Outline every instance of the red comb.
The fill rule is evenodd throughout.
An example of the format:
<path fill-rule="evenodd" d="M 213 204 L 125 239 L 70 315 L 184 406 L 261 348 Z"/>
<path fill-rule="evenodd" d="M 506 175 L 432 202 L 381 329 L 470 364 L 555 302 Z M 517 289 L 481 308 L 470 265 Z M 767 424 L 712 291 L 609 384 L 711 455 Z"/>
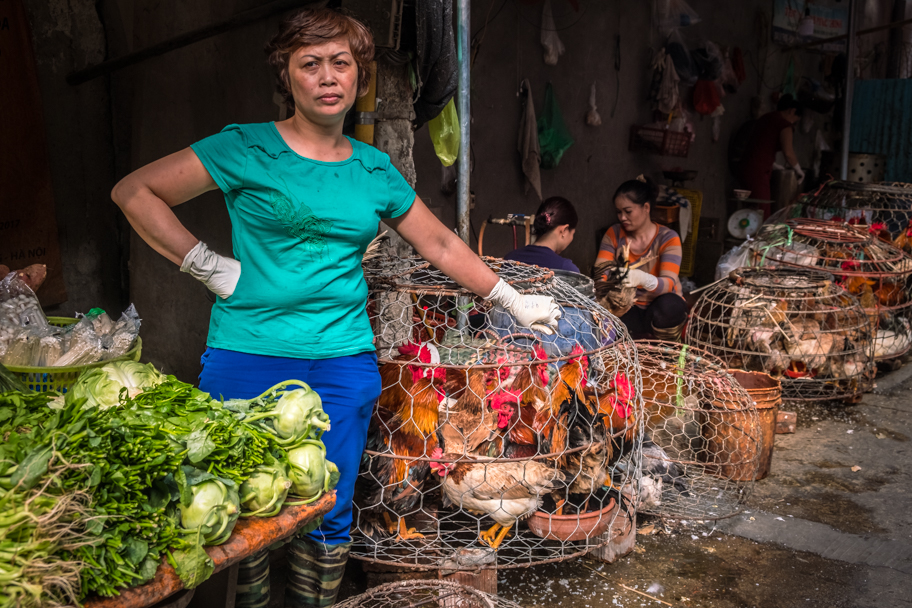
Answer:
<path fill-rule="evenodd" d="M 543 347 L 539 344 L 535 344 L 533 348 L 533 352 L 536 359 L 540 361 L 546 360 L 549 357 Z"/>
<path fill-rule="evenodd" d="M 399 346 L 397 350 L 401 355 L 405 356 L 409 356 L 415 358 L 419 358 L 420 345 L 410 342 L 404 344 Z"/>
<path fill-rule="evenodd" d="M 503 405 L 507 403 L 514 405 L 518 403 L 520 399 L 520 395 L 514 391 L 505 390 L 496 392 L 491 398 L 491 408 L 496 411 L 503 409 Z"/>
<path fill-rule="evenodd" d="M 431 457 L 435 459 L 439 459 L 443 456 L 443 452 L 441 448 L 439 447 L 438 447 L 433 450 Z"/>

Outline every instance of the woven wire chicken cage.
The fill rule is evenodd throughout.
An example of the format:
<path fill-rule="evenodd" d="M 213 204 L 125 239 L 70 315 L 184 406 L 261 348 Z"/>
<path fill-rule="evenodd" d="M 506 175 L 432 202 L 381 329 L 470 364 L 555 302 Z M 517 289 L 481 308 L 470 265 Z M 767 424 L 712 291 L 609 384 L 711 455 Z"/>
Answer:
<path fill-rule="evenodd" d="M 819 269 L 833 274 L 837 283 L 858 299 L 868 316 L 874 332 L 874 355 L 876 360 L 898 359 L 908 351 L 912 342 L 912 257 L 889 242 L 883 240 L 866 227 L 821 220 L 798 219 L 779 224 L 766 225 L 759 231 L 754 248 L 754 266 Z"/>
<path fill-rule="evenodd" d="M 369 288 L 368 310 L 381 366 L 382 391 L 371 425 L 355 496 L 352 556 L 373 563 L 422 569 L 466 570 L 519 567 L 577 557 L 610 542 L 613 524 L 634 519 L 633 503 L 640 455 L 642 404 L 639 394 L 640 377 L 630 337 L 619 320 L 545 269 L 495 258 L 481 258 L 504 280 L 523 293 L 553 296 L 563 315 L 553 336 L 518 326 L 512 316 L 468 292 L 420 258 L 372 260 L 364 269 Z"/>
<path fill-rule="evenodd" d="M 488 593 L 450 581 L 440 580 L 410 580 L 384 584 L 370 589 L 366 592 L 343 601 L 336 604 L 336 608 L 515 608 L 520 608 L 520 605 Z"/>
<path fill-rule="evenodd" d="M 637 512 L 678 520 L 717 520 L 733 516 L 741 512 L 760 470 L 762 441 L 759 418 L 754 400 L 730 373 L 722 360 L 696 347 L 661 341 L 637 341 L 636 345 L 641 372 L 645 423 L 640 491 L 637 502 Z"/>
<path fill-rule="evenodd" d="M 877 226 L 878 231 L 885 230 L 894 244 L 912 254 L 912 184 L 896 182 L 864 183 L 831 180 L 814 192 L 801 196 L 783 210 L 770 218 L 767 223 L 796 218 L 808 218 L 842 222 L 869 227 Z"/>
<path fill-rule="evenodd" d="M 705 350 L 721 359 L 730 368 L 764 372 L 781 379 L 783 401 L 818 401 L 851 399 L 869 389 L 874 375 L 873 350 L 873 335 L 867 315 L 855 298 L 836 283 L 833 276 L 826 272 L 794 269 L 741 268 L 732 272 L 726 279 L 706 290 L 693 308 L 687 330 L 687 343 Z"/>

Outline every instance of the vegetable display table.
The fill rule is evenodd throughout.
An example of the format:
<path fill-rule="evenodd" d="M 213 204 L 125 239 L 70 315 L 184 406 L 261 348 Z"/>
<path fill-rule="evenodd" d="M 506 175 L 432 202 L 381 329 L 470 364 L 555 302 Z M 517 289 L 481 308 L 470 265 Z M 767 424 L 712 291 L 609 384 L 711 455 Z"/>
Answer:
<path fill-rule="evenodd" d="M 331 492 L 309 505 L 284 507 L 278 515 L 268 518 L 241 518 L 228 541 L 221 545 L 206 547 L 206 551 L 214 563 L 214 574 L 228 568 L 254 553 L 289 537 L 315 519 L 329 512 L 335 504 L 335 492 Z M 123 590 L 119 596 L 107 598 L 93 597 L 84 601 L 84 608 L 146 608 L 154 605 L 183 589 L 183 585 L 171 565 L 164 559 L 153 580 L 137 587 Z"/>

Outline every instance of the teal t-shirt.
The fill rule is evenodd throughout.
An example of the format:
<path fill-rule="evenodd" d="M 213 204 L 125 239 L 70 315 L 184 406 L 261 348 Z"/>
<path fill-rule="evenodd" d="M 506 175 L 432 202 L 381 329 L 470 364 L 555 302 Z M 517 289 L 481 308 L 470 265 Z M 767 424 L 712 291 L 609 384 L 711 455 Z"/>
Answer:
<path fill-rule="evenodd" d="M 407 211 L 415 201 L 415 193 L 384 153 L 351 138 L 352 157 L 340 162 L 322 162 L 299 156 L 285 143 L 273 123 L 229 125 L 223 131 L 190 146 L 224 194 L 232 225 L 233 254 L 243 269 L 234 294 L 226 299 L 217 298 L 211 318 L 207 346 L 254 354 L 319 360 L 374 351 L 372 331 L 366 311 L 367 287 L 359 261 L 376 232 L 381 219 L 398 217 Z"/>

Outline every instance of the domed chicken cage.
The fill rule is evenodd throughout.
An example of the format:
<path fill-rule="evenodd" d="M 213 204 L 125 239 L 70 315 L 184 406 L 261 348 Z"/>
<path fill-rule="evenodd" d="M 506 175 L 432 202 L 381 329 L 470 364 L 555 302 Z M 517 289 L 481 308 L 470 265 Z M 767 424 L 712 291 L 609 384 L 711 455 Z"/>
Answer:
<path fill-rule="evenodd" d="M 511 315 L 463 289 L 421 258 L 376 258 L 364 267 L 369 290 L 368 313 L 375 335 L 383 384 L 356 488 L 352 556 L 372 563 L 421 569 L 470 570 L 519 567 L 580 556 L 610 542 L 613 530 L 629 530 L 634 520 L 633 498 L 637 482 L 642 432 L 642 407 L 636 352 L 622 323 L 547 269 L 493 258 L 481 258 L 504 280 L 523 293 L 553 296 L 562 313 L 557 332 L 552 335 L 518 326 Z"/>
<path fill-rule="evenodd" d="M 768 223 L 797 218 L 807 218 L 849 223 L 874 229 L 890 239 L 895 245 L 908 253 L 912 253 L 912 184 L 895 182 L 865 183 L 831 180 L 815 191 L 798 197 L 795 201 L 769 219 Z"/>
<path fill-rule="evenodd" d="M 873 336 L 868 317 L 856 299 L 837 284 L 833 276 L 827 272 L 784 268 L 741 268 L 730 273 L 729 277 L 705 291 L 692 310 L 687 329 L 687 343 L 703 349 L 719 358 L 730 368 L 764 372 L 781 379 L 783 401 L 797 402 L 853 399 L 870 388 L 874 373 Z"/>
<path fill-rule="evenodd" d="M 336 604 L 336 608 L 521 608 L 519 604 L 504 599 L 498 596 L 450 581 L 440 580 L 419 579 L 387 583 L 370 589 L 364 593 L 347 599 Z"/>
<path fill-rule="evenodd" d="M 889 242 L 881 239 L 867 227 L 820 220 L 798 219 L 779 224 L 766 224 L 756 236 L 753 266 L 823 270 L 834 275 L 837 284 L 856 297 L 868 316 L 874 333 L 874 356 L 877 361 L 898 361 L 912 346 L 912 257 Z"/>
<path fill-rule="evenodd" d="M 644 432 L 640 492 L 637 497 L 637 512 L 678 520 L 719 520 L 739 514 L 752 491 L 754 481 L 759 478 L 765 447 L 755 401 L 731 374 L 722 360 L 698 348 L 664 341 L 636 341 L 636 347 L 642 378 L 642 394 L 644 402 Z"/>

